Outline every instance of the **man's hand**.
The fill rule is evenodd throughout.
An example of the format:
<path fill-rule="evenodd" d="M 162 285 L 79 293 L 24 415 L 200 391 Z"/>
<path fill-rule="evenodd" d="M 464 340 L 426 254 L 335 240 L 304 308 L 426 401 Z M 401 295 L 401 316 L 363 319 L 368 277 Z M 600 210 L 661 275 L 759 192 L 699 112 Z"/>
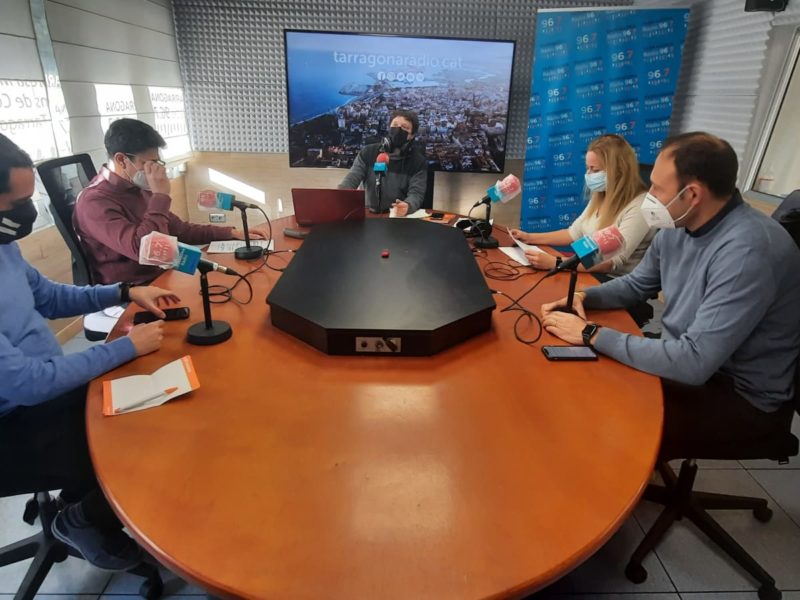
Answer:
<path fill-rule="evenodd" d="M 263 224 L 248 228 L 251 239 L 261 239 L 265 240 L 269 238 L 269 226 L 265 223 Z M 231 236 L 232 235 L 234 239 L 243 240 L 245 239 L 243 230 L 238 228 L 233 228 Z"/>
<path fill-rule="evenodd" d="M 407 203 L 398 199 L 390 207 L 395 210 L 396 217 L 403 217 L 407 215 L 409 207 L 408 203 Z"/>
<path fill-rule="evenodd" d="M 136 349 L 137 356 L 143 356 L 159 349 L 163 339 L 163 321 L 156 321 L 151 323 L 134 326 L 127 334 Z"/>
<path fill-rule="evenodd" d="M 556 257 L 548 253 L 541 251 L 526 251 L 525 256 L 533 267 L 540 270 L 550 270 L 556 266 Z"/>
<path fill-rule="evenodd" d="M 176 304 L 180 302 L 180 298 L 172 292 L 167 290 L 152 286 L 130 287 L 129 294 L 131 301 L 162 319 L 166 316 L 158 305 L 165 305 Z"/>
<path fill-rule="evenodd" d="M 145 175 L 151 190 L 154 193 L 170 194 L 171 186 L 170 182 L 167 176 L 165 167 L 153 161 L 148 161 L 144 163 L 144 169 Z"/>
<path fill-rule="evenodd" d="M 584 293 L 578 292 L 574 294 L 572 307 L 577 313 L 579 317 L 585 321 L 587 319 L 584 307 L 583 305 Z M 543 318 L 547 317 L 551 314 L 556 311 L 557 308 L 566 306 L 567 302 L 567 298 L 565 297 L 560 300 L 542 305 L 541 309 Z"/>
<path fill-rule="evenodd" d="M 554 311 L 544 316 L 542 322 L 545 330 L 572 345 L 583 345 L 582 333 L 587 323 L 583 317 L 569 313 Z"/>

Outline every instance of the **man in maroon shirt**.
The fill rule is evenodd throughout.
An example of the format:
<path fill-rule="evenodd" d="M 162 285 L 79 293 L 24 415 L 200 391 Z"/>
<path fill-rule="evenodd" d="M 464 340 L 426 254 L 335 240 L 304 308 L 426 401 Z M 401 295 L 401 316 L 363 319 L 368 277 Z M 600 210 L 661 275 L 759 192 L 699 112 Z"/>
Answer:
<path fill-rule="evenodd" d="M 163 162 L 159 158 L 159 149 L 166 145 L 162 136 L 146 123 L 133 119 L 119 119 L 111 124 L 103 140 L 110 160 L 78 197 L 73 215 L 73 224 L 86 254 L 95 283 L 104 284 L 123 282 L 139 284 L 150 282 L 163 271 L 158 267 L 138 264 L 138 257 L 141 238 L 154 231 L 176 236 L 181 242 L 198 245 L 218 240 L 244 239 L 243 232 L 236 228 L 211 225 L 195 225 L 184 221 L 170 211 L 170 185 Z M 250 236 L 255 239 L 265 239 L 268 233 L 263 226 L 250 227 Z"/>

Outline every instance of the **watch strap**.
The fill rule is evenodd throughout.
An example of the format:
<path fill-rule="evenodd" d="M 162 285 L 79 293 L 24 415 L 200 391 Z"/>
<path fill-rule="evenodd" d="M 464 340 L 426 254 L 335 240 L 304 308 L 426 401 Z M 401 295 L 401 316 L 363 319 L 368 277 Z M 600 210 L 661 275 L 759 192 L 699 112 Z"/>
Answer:
<path fill-rule="evenodd" d="M 130 296 L 130 288 L 134 286 L 127 282 L 122 282 L 120 285 L 120 303 L 128 303 L 131 301 Z"/>

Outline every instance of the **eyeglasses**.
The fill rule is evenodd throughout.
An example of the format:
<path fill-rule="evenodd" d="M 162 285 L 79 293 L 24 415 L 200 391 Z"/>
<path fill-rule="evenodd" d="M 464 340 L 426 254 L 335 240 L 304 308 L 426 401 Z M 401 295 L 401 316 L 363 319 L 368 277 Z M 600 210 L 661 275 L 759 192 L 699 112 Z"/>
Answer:
<path fill-rule="evenodd" d="M 145 162 L 153 162 L 160 166 L 164 167 L 166 164 L 163 160 L 159 159 L 148 159 L 150 160 L 145 160 Z M 136 155 L 125 153 L 125 155 L 129 157 L 132 161 L 136 158 Z"/>

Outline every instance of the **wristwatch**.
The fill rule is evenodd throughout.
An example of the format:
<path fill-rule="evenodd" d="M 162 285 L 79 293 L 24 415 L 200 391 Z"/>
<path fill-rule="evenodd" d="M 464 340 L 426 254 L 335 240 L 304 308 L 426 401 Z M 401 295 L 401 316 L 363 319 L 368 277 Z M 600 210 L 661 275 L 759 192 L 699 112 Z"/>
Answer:
<path fill-rule="evenodd" d="M 131 301 L 130 294 L 130 288 L 136 285 L 126 282 L 122 282 L 120 285 L 120 303 L 128 303 Z"/>
<path fill-rule="evenodd" d="M 587 323 L 582 332 L 582 337 L 584 345 L 592 348 L 591 340 L 595 333 L 599 330 L 600 326 L 594 323 Z"/>

